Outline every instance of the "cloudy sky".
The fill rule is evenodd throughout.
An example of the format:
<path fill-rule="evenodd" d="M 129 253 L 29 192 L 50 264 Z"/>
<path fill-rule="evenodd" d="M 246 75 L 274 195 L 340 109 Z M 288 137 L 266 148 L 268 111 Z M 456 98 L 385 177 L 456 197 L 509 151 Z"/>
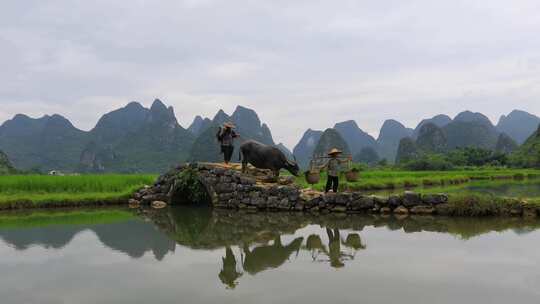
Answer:
<path fill-rule="evenodd" d="M 292 147 L 307 128 L 323 129 L 343 120 L 354 119 L 365 130 L 376 136 L 383 121 L 391 117 L 413 127 L 422 118 L 443 112 L 452 116 L 465 109 L 483 112 L 495 121 L 516 107 L 540 115 L 540 0 L 452 0 L 311 1 L 277 0 L 270 1 L 200 0 L 123 0 L 4 0 L 0 5 L 0 122 L 22 112 L 35 117 L 59 112 L 81 129 L 90 130 L 102 114 L 135 100 L 149 106 L 155 97 L 174 107 L 180 124 L 187 127 L 195 115 L 213 116 L 220 107 L 231 113 L 237 104 L 254 108 L 273 131 L 275 139 Z"/>

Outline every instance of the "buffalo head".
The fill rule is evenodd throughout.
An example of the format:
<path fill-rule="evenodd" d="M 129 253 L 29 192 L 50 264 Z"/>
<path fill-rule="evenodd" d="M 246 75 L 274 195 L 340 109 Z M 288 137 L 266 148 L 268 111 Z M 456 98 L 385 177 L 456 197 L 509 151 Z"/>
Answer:
<path fill-rule="evenodd" d="M 300 169 L 296 161 L 291 161 L 287 160 L 284 168 L 288 171 L 295 176 L 298 176 L 299 174 Z"/>

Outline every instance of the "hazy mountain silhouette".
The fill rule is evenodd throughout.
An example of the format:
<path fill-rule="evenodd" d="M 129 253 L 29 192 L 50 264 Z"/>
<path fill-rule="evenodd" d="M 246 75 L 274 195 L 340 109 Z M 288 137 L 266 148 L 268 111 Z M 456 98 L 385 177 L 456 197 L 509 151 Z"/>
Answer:
<path fill-rule="evenodd" d="M 296 157 L 300 167 L 305 168 L 309 165 L 309 162 L 318 143 L 323 133 L 322 131 L 316 130 L 308 129 L 303 135 L 298 144 L 293 148 L 293 153 Z"/>
<path fill-rule="evenodd" d="M 460 147 L 477 147 L 487 149 L 494 149 L 499 135 L 499 133 L 488 118 L 484 115 L 480 113 L 474 113 L 469 111 L 465 111 L 458 114 L 453 121 L 444 126 L 443 130 L 446 135 L 448 142 L 448 148 L 452 149 Z"/>
<path fill-rule="evenodd" d="M 498 123 L 496 127 L 500 132 L 503 132 L 510 136 L 513 140 L 520 144 L 524 143 L 526 139 L 530 137 L 535 131 L 537 127 L 540 123 L 540 117 L 536 116 L 524 111 L 518 110 L 513 110 L 510 114 L 501 116 Z"/>
<path fill-rule="evenodd" d="M 431 118 L 422 120 L 417 126 L 414 130 L 413 134 L 413 138 L 416 138 L 422 126 L 428 123 L 432 123 L 441 128 L 450 123 L 453 120 L 448 116 L 443 114 L 439 114 Z"/>
<path fill-rule="evenodd" d="M 335 124 L 334 128 L 343 138 L 347 143 L 350 149 L 350 152 L 354 155 L 358 153 L 365 147 L 371 147 L 375 149 L 377 148 L 377 143 L 375 139 L 370 135 L 359 128 L 356 122 L 352 120 L 345 121 Z"/>
<path fill-rule="evenodd" d="M 327 154 L 332 148 L 336 148 L 342 151 L 344 156 L 351 155 L 351 150 L 344 138 L 340 134 L 337 130 L 330 128 L 324 131 L 318 143 L 313 152 L 313 157 L 323 156 L 327 156 Z"/>
<path fill-rule="evenodd" d="M 157 98 L 149 110 L 136 103 L 131 103 L 123 108 L 104 115 L 97 125 L 90 133 L 88 143 L 80 155 L 79 171 L 132 172 L 161 172 L 173 165 L 186 159 L 194 139 L 192 134 L 178 124 L 172 107 L 167 107 Z"/>
<path fill-rule="evenodd" d="M 22 170 L 28 170 L 32 168 L 39 167 L 45 170 L 57 169 L 62 170 L 70 170 L 78 165 L 80 154 L 87 141 L 87 133 L 76 128 L 65 118 L 59 115 L 45 116 L 37 119 L 31 118 L 25 115 L 18 114 L 12 119 L 7 121 L 0 126 L 0 150 L 4 151 L 9 157 L 15 167 Z"/>
<path fill-rule="evenodd" d="M 212 122 L 213 121 L 208 118 L 202 118 L 201 116 L 197 115 L 194 119 L 190 126 L 188 127 L 188 131 L 190 131 L 194 136 L 198 136 L 208 128 L 211 126 Z"/>
<path fill-rule="evenodd" d="M 378 149 L 378 153 L 381 158 L 385 159 L 391 163 L 393 163 L 395 159 L 400 140 L 406 137 L 411 137 L 414 131 L 410 128 L 406 128 L 404 125 L 397 121 L 392 119 L 389 119 L 384 122 L 377 139 Z"/>

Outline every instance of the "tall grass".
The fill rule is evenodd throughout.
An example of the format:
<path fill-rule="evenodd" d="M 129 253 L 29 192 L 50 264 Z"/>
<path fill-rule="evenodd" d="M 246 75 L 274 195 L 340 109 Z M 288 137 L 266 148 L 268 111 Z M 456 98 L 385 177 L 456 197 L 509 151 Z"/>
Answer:
<path fill-rule="evenodd" d="M 96 175 L 62 176 L 26 175 L 15 175 L 13 176 L 0 176 L 0 204 L 23 202 L 37 203 L 52 202 L 89 202 L 115 200 L 127 198 L 136 190 L 145 185 L 152 184 L 157 176 L 153 175 Z"/>

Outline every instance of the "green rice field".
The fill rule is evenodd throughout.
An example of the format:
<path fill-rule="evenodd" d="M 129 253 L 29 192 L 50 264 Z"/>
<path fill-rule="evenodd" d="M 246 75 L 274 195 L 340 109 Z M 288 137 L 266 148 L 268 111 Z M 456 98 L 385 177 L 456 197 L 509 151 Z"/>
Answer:
<path fill-rule="evenodd" d="M 359 172 L 360 179 L 355 182 L 347 182 L 344 176 L 340 176 L 340 190 L 346 190 L 363 191 L 370 190 L 381 190 L 411 188 L 423 186 L 446 186 L 466 183 L 475 180 L 493 180 L 510 179 L 515 180 L 532 179 L 540 177 L 540 170 L 524 169 L 479 169 L 475 170 L 443 171 L 410 171 L 388 170 L 371 170 Z M 312 185 L 308 184 L 304 176 L 299 176 L 296 180 L 297 184 L 305 188 L 309 187 L 320 191 L 324 190 L 326 182 L 326 172 L 321 172 L 321 180 L 316 184 Z"/>
<path fill-rule="evenodd" d="M 77 202 L 83 205 L 87 203 L 90 204 L 98 202 L 104 202 L 116 200 L 125 200 L 136 190 L 146 185 L 152 184 L 156 180 L 156 175 L 122 175 L 90 175 L 68 176 L 23 175 L 0 176 L 0 205 L 19 203 L 23 202 L 36 205 L 55 204 L 59 204 L 73 202 Z"/>

